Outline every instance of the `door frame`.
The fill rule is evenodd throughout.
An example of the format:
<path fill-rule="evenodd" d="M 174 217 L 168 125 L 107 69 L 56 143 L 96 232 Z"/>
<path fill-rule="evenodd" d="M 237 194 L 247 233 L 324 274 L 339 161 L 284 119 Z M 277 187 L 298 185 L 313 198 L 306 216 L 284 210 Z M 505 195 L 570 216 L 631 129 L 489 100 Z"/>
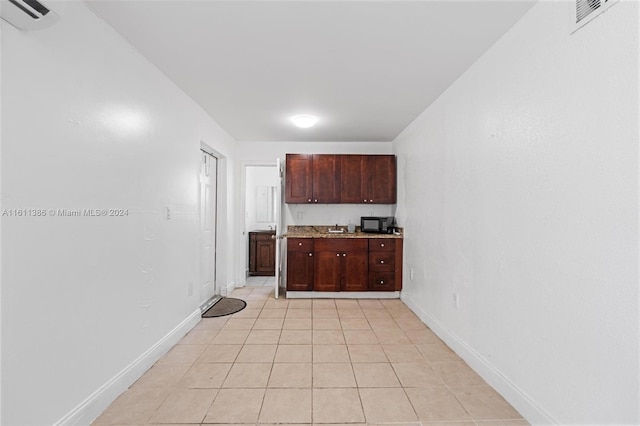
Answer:
<path fill-rule="evenodd" d="M 225 277 L 224 270 L 224 260 L 220 254 L 225 251 L 220 249 L 227 235 L 221 235 L 223 228 L 221 225 L 226 218 L 226 192 L 224 182 L 226 174 L 226 157 L 203 141 L 200 141 L 200 145 L 198 151 L 198 162 L 199 166 L 201 162 L 202 151 L 216 158 L 216 190 L 215 235 L 214 247 L 215 253 L 213 288 L 213 297 L 203 302 L 200 299 L 200 293 L 197 295 L 200 308 L 203 312 L 217 302 L 221 297 L 226 295 L 226 286 L 222 286 L 222 282 Z M 200 282 L 200 272 L 201 268 L 200 249 L 200 225 L 202 220 L 201 213 L 201 198 L 200 167 L 198 173 L 197 185 L 198 231 L 198 285 Z M 199 284 L 197 289 L 200 290 Z"/>
<path fill-rule="evenodd" d="M 246 187 L 247 167 L 272 167 L 277 170 L 277 161 L 242 161 L 240 164 L 241 173 L 240 180 L 240 198 L 239 203 L 241 215 L 240 216 L 240 238 L 238 258 L 240 260 L 238 268 L 239 276 L 238 283 L 245 287 L 248 275 L 249 267 L 249 261 L 248 256 L 249 244 L 246 226 L 246 205 L 247 189 Z"/>

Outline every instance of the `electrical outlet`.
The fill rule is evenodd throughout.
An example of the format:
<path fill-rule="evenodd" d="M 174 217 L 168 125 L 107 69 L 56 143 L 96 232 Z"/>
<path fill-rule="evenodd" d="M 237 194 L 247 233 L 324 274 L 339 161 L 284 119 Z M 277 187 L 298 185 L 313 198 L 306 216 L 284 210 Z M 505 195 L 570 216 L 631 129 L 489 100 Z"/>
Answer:
<path fill-rule="evenodd" d="M 166 220 L 170 220 L 172 215 L 171 207 L 168 205 L 166 205 L 165 208 L 165 218 Z"/>
<path fill-rule="evenodd" d="M 458 293 L 454 293 L 453 295 L 453 299 L 456 310 L 457 309 L 459 308 L 459 297 Z"/>
<path fill-rule="evenodd" d="M 412 268 L 409 270 L 410 280 L 414 280 L 414 271 Z"/>
<path fill-rule="evenodd" d="M 303 212 L 299 211 L 296 214 L 296 219 L 298 220 L 302 220 L 303 218 Z"/>

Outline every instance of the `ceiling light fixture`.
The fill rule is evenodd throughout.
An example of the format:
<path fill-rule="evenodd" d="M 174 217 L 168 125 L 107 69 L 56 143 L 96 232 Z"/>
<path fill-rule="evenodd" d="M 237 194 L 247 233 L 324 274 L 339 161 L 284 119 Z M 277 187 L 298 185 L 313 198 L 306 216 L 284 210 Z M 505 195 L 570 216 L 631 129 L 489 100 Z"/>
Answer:
<path fill-rule="evenodd" d="M 291 118 L 291 119 L 296 126 L 302 128 L 309 128 L 315 125 L 318 119 L 316 117 L 308 115 L 298 115 Z"/>

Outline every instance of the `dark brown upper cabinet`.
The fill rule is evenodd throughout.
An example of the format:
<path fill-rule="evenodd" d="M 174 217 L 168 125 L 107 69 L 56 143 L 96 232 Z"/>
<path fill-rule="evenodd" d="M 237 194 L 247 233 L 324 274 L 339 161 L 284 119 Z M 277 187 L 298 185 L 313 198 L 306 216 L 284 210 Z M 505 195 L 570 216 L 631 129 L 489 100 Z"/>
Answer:
<path fill-rule="evenodd" d="M 313 203 L 340 203 L 340 161 L 338 155 L 314 154 L 312 163 L 313 177 L 313 181 L 312 185 L 313 189 Z"/>
<path fill-rule="evenodd" d="M 341 155 L 341 203 L 374 204 L 396 204 L 396 165 L 395 156 L 391 155 Z"/>
<path fill-rule="evenodd" d="M 312 169 L 313 155 L 309 154 L 287 154 L 285 168 L 286 172 L 285 193 L 285 202 L 295 204 L 311 203 L 313 199 L 313 191 L 312 182 L 313 176 Z"/>
<path fill-rule="evenodd" d="M 396 204 L 396 159 L 394 155 L 368 155 L 366 159 L 366 172 L 362 173 L 364 191 L 363 194 L 363 202 L 373 204 Z"/>
<path fill-rule="evenodd" d="M 367 156 L 361 155 L 341 155 L 341 203 L 349 203 L 356 204 L 365 202 L 366 198 L 365 193 L 365 187 L 366 179 L 363 179 L 363 173 L 366 174 Z"/>
<path fill-rule="evenodd" d="M 315 154 L 286 154 L 286 174 L 285 203 L 297 204 L 322 203 L 340 203 L 340 162 L 337 155 Z"/>
<path fill-rule="evenodd" d="M 394 155 L 363 155 L 287 154 L 286 161 L 286 190 L 285 201 L 292 204 L 325 203 L 362 204 L 396 204 L 396 161 Z"/>

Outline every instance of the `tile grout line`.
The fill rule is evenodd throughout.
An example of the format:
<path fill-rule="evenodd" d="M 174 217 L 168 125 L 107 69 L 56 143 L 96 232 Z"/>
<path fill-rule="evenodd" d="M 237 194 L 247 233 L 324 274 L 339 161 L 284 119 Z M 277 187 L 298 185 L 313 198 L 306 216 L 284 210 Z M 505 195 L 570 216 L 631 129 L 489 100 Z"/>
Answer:
<path fill-rule="evenodd" d="M 415 343 L 414 339 L 410 338 L 406 332 L 412 328 L 405 330 L 398 321 L 404 314 L 401 312 L 395 312 L 396 316 L 392 315 L 390 310 L 385 304 L 381 304 L 385 313 L 390 316 L 398 330 L 402 332 L 401 334 L 411 343 L 399 342 L 394 336 L 390 335 L 384 338 L 389 342 L 384 345 L 393 346 L 391 345 L 402 346 L 406 344 L 417 350 L 420 355 L 421 360 L 433 371 L 434 369 L 434 362 L 437 364 L 437 361 L 431 362 L 426 356 L 424 352 L 418 348 L 419 343 Z M 371 323 L 371 319 L 375 319 L 376 313 L 370 315 L 374 318 L 369 318 L 365 313 L 361 305 L 358 305 L 360 310 L 363 314 L 364 318 L 376 340 L 377 344 L 381 349 L 388 363 L 391 367 L 395 377 L 398 381 L 402 389 L 404 394 L 412 408 L 416 418 L 418 418 L 416 408 L 407 394 L 407 389 L 399 379 L 398 374 L 390 360 L 381 342 L 380 342 L 378 333 Z M 340 315 L 336 302 L 332 298 L 333 304 L 337 312 L 339 328 L 341 332 L 343 342 L 339 343 L 346 346 L 348 360 L 355 382 L 355 387 L 358 393 L 361 409 L 366 421 L 366 414 L 364 410 L 364 406 L 360 392 L 361 387 L 359 385 L 355 376 L 355 371 L 353 366 L 354 360 L 349 349 L 345 333 L 346 331 L 342 323 L 343 318 Z M 310 329 L 311 341 L 311 410 L 311 422 L 315 421 L 313 398 L 315 390 L 314 385 L 315 385 L 313 373 L 316 359 L 314 348 L 317 346 L 322 345 L 314 343 L 314 337 L 316 337 L 316 330 L 314 327 L 314 319 L 322 319 L 320 318 L 314 318 L 313 313 L 313 302 L 310 308 L 302 308 L 311 311 L 311 325 Z M 288 312 L 292 309 L 288 303 L 284 310 L 285 311 L 285 315 L 280 326 L 277 330 L 279 330 L 276 346 L 276 350 L 271 361 L 270 369 L 258 413 L 258 419 L 255 424 L 259 423 L 259 417 L 262 413 L 262 412 L 266 398 L 266 393 L 269 388 L 269 382 L 273 374 L 275 359 L 280 344 L 280 340 L 285 329 L 284 322 L 286 321 Z M 188 373 L 195 366 L 207 347 L 219 345 L 224 343 L 213 343 L 217 335 L 219 334 L 226 324 L 225 322 L 207 344 L 203 345 L 205 348 L 201 354 L 194 360 L 186 371 L 178 378 L 176 383 L 168 387 L 169 389 L 169 393 L 160 403 L 153 414 L 147 419 L 147 423 L 158 410 L 159 407 L 166 402 L 170 393 L 174 390 L 178 388 L 177 385 Z M 240 345 L 240 351 L 236 354 L 232 363 L 232 367 L 238 364 L 237 361 L 241 352 L 247 345 L 252 346 L 248 343 L 249 337 L 254 330 L 259 330 L 254 328 L 260 316 L 265 309 L 278 309 L 278 306 L 274 306 L 270 308 L 265 307 L 271 299 L 268 295 L 266 298 L 259 309 L 258 317 L 254 318 L 247 334 L 243 339 Z M 472 416 L 456 395 L 452 393 L 452 388 L 456 388 L 443 380 L 443 387 L 450 393 L 463 409 L 466 414 L 470 416 L 469 424 L 474 424 L 480 426 L 482 421 L 488 421 L 491 419 L 477 419 Z M 216 395 L 211 402 L 209 409 L 213 405 L 219 396 L 220 391 L 223 389 L 221 384 L 217 391 Z M 501 421 L 512 420 L 523 420 L 521 416 L 517 418 L 509 419 L 496 419 Z M 223 384 L 227 379 L 231 370 L 230 367 L 222 381 Z M 241 296 L 250 296 L 256 289 L 252 289 L 246 294 Z M 206 413 L 203 419 L 199 424 L 204 424 L 204 420 L 206 419 Z M 438 377 L 442 378 L 441 374 L 434 371 Z M 255 292 L 255 296 L 261 295 L 262 293 Z M 416 423 L 422 425 L 422 421 L 418 420 Z M 486 386 L 488 385 L 477 385 L 472 387 Z M 378 331 L 386 329 L 383 328 L 378 328 Z M 317 308 L 319 309 L 326 308 L 321 306 Z M 380 303 L 381 303 L 379 299 L 374 299 Z M 351 331 L 358 331 L 357 328 Z M 358 343 L 362 345 L 367 343 Z M 233 316 L 228 317 L 233 319 Z M 428 341 L 423 344 L 429 343 Z M 239 319 L 243 318 L 235 318 Z"/>
<path fill-rule="evenodd" d="M 390 360 L 389 361 L 390 365 L 393 372 L 401 387 L 402 391 L 410 405 L 417 421 L 422 425 L 422 423 L 419 415 L 404 386 L 397 375 L 397 373 L 393 367 Z M 393 321 L 399 326 L 393 317 L 392 316 Z M 387 311 L 386 306 L 385 307 L 385 311 Z M 383 350 L 384 352 L 384 348 L 383 346 Z M 386 313 L 390 314 L 389 312 Z M 388 355 L 387 358 L 389 358 Z M 403 333 L 404 335 L 404 330 Z"/>

